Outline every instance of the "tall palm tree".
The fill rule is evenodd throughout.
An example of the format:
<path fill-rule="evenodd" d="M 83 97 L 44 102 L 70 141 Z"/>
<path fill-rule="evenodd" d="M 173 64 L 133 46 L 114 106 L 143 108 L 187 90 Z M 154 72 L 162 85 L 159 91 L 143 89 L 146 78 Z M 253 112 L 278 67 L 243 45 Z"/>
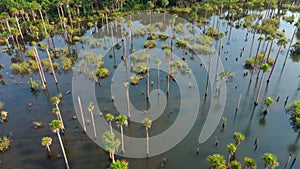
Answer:
<path fill-rule="evenodd" d="M 150 25 L 152 23 L 151 20 L 152 11 L 155 6 L 153 2 L 149 0 L 147 3 L 147 5 L 150 10 Z"/>
<path fill-rule="evenodd" d="M 114 137 L 116 136 L 112 133 L 108 131 L 107 131 L 103 133 L 102 137 L 104 144 L 105 150 L 108 151 L 109 151 L 110 158 L 111 158 L 113 163 L 115 162 L 115 158 L 114 155 L 117 150 L 118 149 L 120 144 L 120 140 L 117 138 Z"/>
<path fill-rule="evenodd" d="M 266 62 L 269 63 L 270 53 L 271 53 L 274 41 L 277 37 L 277 34 L 273 33 L 275 34 L 270 35 L 272 36 L 271 41 L 270 47 L 269 50 L 267 57 Z"/>
<path fill-rule="evenodd" d="M 64 125 L 62 117 L 60 111 L 58 104 L 60 103 L 60 100 L 58 96 L 55 96 L 51 98 L 52 103 L 55 104 L 57 112 L 56 112 L 58 116 L 58 120 L 60 120 L 62 124 L 62 128 L 64 131 Z"/>
<path fill-rule="evenodd" d="M 108 169 L 128 169 L 128 162 L 125 160 L 119 161 L 121 160 L 116 160 L 116 161 L 110 164 L 110 168 Z"/>
<path fill-rule="evenodd" d="M 279 161 L 278 163 L 277 158 L 274 154 L 270 153 L 266 153 L 261 157 L 261 161 L 264 163 L 265 169 L 271 168 L 273 169 L 279 166 Z"/>
<path fill-rule="evenodd" d="M 161 60 L 159 59 L 156 60 L 157 68 L 157 87 L 160 91 L 160 68 L 159 67 L 161 63 Z M 158 90 L 158 92 L 159 92 L 159 91 Z"/>
<path fill-rule="evenodd" d="M 92 122 L 94 134 L 94 137 L 97 138 L 95 124 L 93 112 L 94 108 L 94 103 L 92 102 L 90 102 L 88 108 L 89 113 L 90 111 Z"/>
<path fill-rule="evenodd" d="M 146 154 L 148 157 L 149 153 L 149 135 L 148 130 L 151 128 L 152 122 L 153 121 L 148 118 L 145 118 L 142 122 L 145 127 L 146 133 L 146 140 L 147 144 L 146 145 Z"/>
<path fill-rule="evenodd" d="M 62 150 L 66 165 L 67 169 L 71 168 L 69 166 L 69 165 L 67 157 L 65 151 L 62 140 L 60 134 L 60 128 L 61 130 L 63 126 L 62 125 L 62 121 L 60 120 L 54 120 L 49 124 L 53 132 L 56 133 L 59 139 L 60 145 Z"/>
<path fill-rule="evenodd" d="M 264 58 L 262 60 L 264 61 L 266 56 L 269 45 L 269 43 L 275 38 L 271 35 L 267 36 L 267 38 L 265 39 L 267 42 L 267 43 L 264 53 Z"/>
<path fill-rule="evenodd" d="M 164 8 L 164 21 L 165 21 L 166 7 L 167 6 L 169 5 L 169 1 L 167 0 L 162 0 L 162 4 Z"/>
<path fill-rule="evenodd" d="M 265 63 L 261 65 L 260 69 L 263 71 L 262 78 L 261 78 L 259 90 L 255 101 L 254 104 L 257 105 L 258 105 L 260 93 L 261 93 L 262 86 L 264 79 L 264 77 L 265 73 L 269 71 L 270 67 L 268 63 Z"/>
<path fill-rule="evenodd" d="M 47 147 L 45 148 L 49 151 L 48 152 L 52 151 L 50 150 L 50 146 L 52 143 L 52 138 L 50 137 L 43 137 L 41 140 L 41 145 Z"/>
<path fill-rule="evenodd" d="M 112 124 L 110 123 L 114 120 L 114 116 L 110 113 L 107 113 L 106 115 L 106 119 L 108 122 L 110 126 L 110 132 L 113 133 L 112 128 Z"/>
<path fill-rule="evenodd" d="M 235 144 L 231 143 L 229 144 L 227 144 L 227 148 L 229 152 L 228 162 L 228 166 L 230 166 L 231 157 L 234 155 L 237 149 L 237 146 Z"/>
<path fill-rule="evenodd" d="M 245 137 L 242 133 L 238 132 L 234 132 L 234 140 L 236 141 L 236 145 L 239 145 L 241 141 L 242 141 L 246 138 Z"/>
<path fill-rule="evenodd" d="M 115 119 L 117 124 L 120 128 L 121 132 L 121 149 L 122 153 L 125 153 L 124 142 L 123 126 L 127 126 L 128 124 L 127 117 L 125 115 L 122 114 L 118 115 Z"/>
<path fill-rule="evenodd" d="M 257 167 L 257 165 L 254 159 L 247 157 L 245 157 L 244 160 L 244 165 L 246 169 L 256 169 Z"/>
<path fill-rule="evenodd" d="M 2 12 L 0 15 L 0 20 L 4 20 L 6 24 L 8 32 L 11 33 L 11 28 L 9 24 L 9 19 L 10 17 L 8 13 L 6 12 Z"/>
<path fill-rule="evenodd" d="M 219 43 L 218 58 L 216 68 L 216 74 L 215 79 L 217 79 L 219 66 L 220 62 L 221 53 L 222 45 L 222 39 L 225 35 L 225 33 L 224 32 L 220 32 L 219 35 Z"/>
<path fill-rule="evenodd" d="M 209 162 L 211 167 L 209 168 L 214 169 L 227 169 L 226 162 L 226 161 L 223 155 L 219 154 L 212 154 L 214 155 L 210 155 L 206 158 L 208 162 Z"/>
<path fill-rule="evenodd" d="M 288 57 L 290 52 L 290 49 L 292 45 L 293 41 L 297 31 L 300 27 L 300 19 L 295 25 L 296 27 L 294 31 L 289 45 L 285 59 L 283 65 L 282 70 L 284 68 Z"/>
<path fill-rule="evenodd" d="M 283 37 L 284 38 L 279 39 L 277 43 L 278 47 L 279 46 L 277 54 L 273 65 L 267 81 L 268 84 L 270 80 L 270 78 L 271 78 L 277 62 L 277 60 L 283 46 L 285 46 L 288 42 L 287 38 Z"/>

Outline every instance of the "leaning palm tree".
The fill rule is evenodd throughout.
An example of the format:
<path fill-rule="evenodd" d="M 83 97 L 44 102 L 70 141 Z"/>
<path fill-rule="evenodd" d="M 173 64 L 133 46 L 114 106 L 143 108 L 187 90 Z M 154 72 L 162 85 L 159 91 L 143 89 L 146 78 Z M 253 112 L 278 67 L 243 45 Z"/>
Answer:
<path fill-rule="evenodd" d="M 60 120 L 54 120 L 49 124 L 53 132 L 56 133 L 59 139 L 60 145 L 62 150 L 66 165 L 67 169 L 69 169 L 68 159 L 67 158 L 63 144 L 60 134 L 60 129 L 64 129 L 62 127 L 62 121 Z"/>
<path fill-rule="evenodd" d="M 116 160 L 115 162 L 111 163 L 109 169 L 128 169 L 128 162 L 125 160 L 119 161 L 121 160 Z"/>
<path fill-rule="evenodd" d="M 89 113 L 90 111 L 92 122 L 94 134 L 94 137 L 97 138 L 95 124 L 93 112 L 94 108 L 94 103 L 92 102 L 90 102 L 88 108 Z"/>
<path fill-rule="evenodd" d="M 219 154 L 212 154 L 214 155 L 210 155 L 206 158 L 208 162 L 209 162 L 211 167 L 209 168 L 214 169 L 225 169 L 227 168 L 226 163 L 226 161 L 223 155 Z"/>
<path fill-rule="evenodd" d="M 244 160 L 244 165 L 246 169 L 256 169 L 257 167 L 257 165 L 254 159 L 247 157 L 245 157 Z"/>
<path fill-rule="evenodd" d="M 265 153 L 261 158 L 262 162 L 264 163 L 265 169 L 271 168 L 273 169 L 279 166 L 279 161 L 278 163 L 277 158 L 274 154 L 270 153 Z"/>
<path fill-rule="evenodd" d="M 50 152 L 51 150 L 50 151 L 50 146 L 52 143 L 52 138 L 50 137 L 43 137 L 41 140 L 41 145 L 46 147 L 47 151 Z"/>
<path fill-rule="evenodd" d="M 111 157 L 113 164 L 115 161 L 114 155 L 115 153 L 118 149 L 120 144 L 120 141 L 117 137 L 116 139 L 114 134 L 109 132 L 110 131 L 107 131 L 103 133 L 102 137 L 104 144 L 105 150 L 108 151 L 109 151 L 110 159 Z"/>
<path fill-rule="evenodd" d="M 115 119 L 117 124 L 120 128 L 121 132 L 121 149 L 122 153 L 125 153 L 124 144 L 124 137 L 123 130 L 123 126 L 127 126 L 128 124 L 127 117 L 125 115 L 122 114 L 118 115 Z"/>
<path fill-rule="evenodd" d="M 234 140 L 236 141 L 236 145 L 239 145 L 241 141 L 242 141 L 246 138 L 245 137 L 242 133 L 238 132 L 234 132 Z"/>
<path fill-rule="evenodd" d="M 111 122 L 114 120 L 114 116 L 110 113 L 107 113 L 106 116 L 106 120 L 108 121 L 110 128 L 111 135 L 113 133 L 112 126 Z"/>
<path fill-rule="evenodd" d="M 279 54 L 280 54 L 282 47 L 286 45 L 288 42 L 287 38 L 283 37 L 284 38 L 279 39 L 277 43 L 278 47 L 279 46 L 277 54 L 273 65 L 267 81 L 268 84 L 270 80 L 270 78 L 271 78 L 277 62 Z"/>
<path fill-rule="evenodd" d="M 145 118 L 142 122 L 145 127 L 146 133 L 146 138 L 147 142 L 146 149 L 146 154 L 148 157 L 149 153 L 149 136 L 148 131 L 150 127 L 151 129 L 152 122 L 153 121 L 148 118 Z"/>
<path fill-rule="evenodd" d="M 169 5 L 169 1 L 167 0 L 162 0 L 162 4 L 164 8 L 164 17 L 163 21 L 165 21 L 166 7 L 167 6 Z"/>

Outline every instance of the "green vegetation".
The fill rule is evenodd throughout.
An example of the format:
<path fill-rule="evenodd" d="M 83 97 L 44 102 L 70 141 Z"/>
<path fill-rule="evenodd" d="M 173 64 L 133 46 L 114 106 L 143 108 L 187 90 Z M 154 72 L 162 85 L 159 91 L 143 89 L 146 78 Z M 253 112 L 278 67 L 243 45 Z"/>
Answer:
<path fill-rule="evenodd" d="M 131 84 L 136 85 L 140 82 L 139 81 L 143 79 L 143 77 L 139 75 L 135 75 L 130 77 Z"/>
<path fill-rule="evenodd" d="M 295 18 L 295 16 L 293 15 L 289 16 L 284 16 L 283 19 L 288 22 L 293 23 Z"/>
<path fill-rule="evenodd" d="M 290 121 L 293 128 L 295 132 L 299 132 L 300 130 L 300 101 L 294 101 L 294 102 L 290 104 L 287 108 L 287 111 L 290 112 Z"/>
<path fill-rule="evenodd" d="M 8 150 L 10 148 L 10 144 L 11 142 L 9 138 L 5 137 L 0 137 L 0 152 L 4 152 Z"/>
<path fill-rule="evenodd" d="M 148 48 L 149 49 L 157 47 L 156 46 L 156 40 L 146 40 L 148 41 L 144 42 L 144 48 Z"/>

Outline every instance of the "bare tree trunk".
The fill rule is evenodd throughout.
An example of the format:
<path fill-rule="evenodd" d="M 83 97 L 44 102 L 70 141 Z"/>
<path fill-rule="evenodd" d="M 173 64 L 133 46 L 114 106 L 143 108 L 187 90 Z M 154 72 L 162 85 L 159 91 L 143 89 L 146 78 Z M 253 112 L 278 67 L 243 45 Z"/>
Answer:
<path fill-rule="evenodd" d="M 57 85 L 58 83 L 54 69 L 51 57 L 49 53 L 49 51 L 47 47 L 46 50 L 50 64 L 51 68 L 52 74 L 56 83 Z"/>
<path fill-rule="evenodd" d="M 295 28 L 294 32 L 291 39 L 287 52 L 283 65 L 282 70 L 284 69 L 287 59 L 289 55 L 291 46 L 292 46 L 292 43 L 294 39 L 296 32 L 297 32 L 297 28 Z"/>
<path fill-rule="evenodd" d="M 66 165 L 67 169 L 71 168 L 69 166 L 67 157 L 65 151 L 61 137 L 59 133 L 59 131 L 57 131 L 57 135 L 59 139 L 60 145 L 62 150 Z"/>
<path fill-rule="evenodd" d="M 81 115 L 83 126 L 84 132 L 86 132 L 86 128 L 85 121 L 82 108 L 80 97 L 78 95 L 78 101 Z"/>
<path fill-rule="evenodd" d="M 90 111 L 92 122 L 94 134 L 95 140 L 97 137 L 95 125 L 94 116 L 92 111 Z"/>

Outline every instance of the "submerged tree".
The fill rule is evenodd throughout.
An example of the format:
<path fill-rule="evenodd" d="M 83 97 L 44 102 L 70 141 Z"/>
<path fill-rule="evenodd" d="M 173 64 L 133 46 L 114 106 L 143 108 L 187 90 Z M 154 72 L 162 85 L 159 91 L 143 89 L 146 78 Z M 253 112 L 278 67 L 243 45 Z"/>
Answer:
<path fill-rule="evenodd" d="M 265 153 L 261 158 L 262 162 L 263 162 L 266 169 L 271 168 L 273 169 L 279 166 L 279 161 L 278 163 L 277 158 L 274 154 L 270 153 Z"/>
<path fill-rule="evenodd" d="M 67 169 L 71 168 L 69 166 L 69 165 L 67 157 L 65 151 L 62 140 L 60 134 L 60 130 L 63 129 L 62 123 L 61 120 L 54 120 L 49 124 L 53 132 L 56 133 L 59 139 L 60 145 L 62 150 L 66 165 Z"/>
<path fill-rule="evenodd" d="M 114 155 L 117 150 L 118 150 L 120 143 L 121 143 L 119 139 L 115 138 L 115 135 L 114 134 L 109 132 L 110 131 L 105 131 L 107 132 L 103 133 L 102 137 L 104 144 L 105 150 L 108 151 L 109 151 L 109 155 L 112 160 L 113 164 L 115 162 L 115 158 Z"/>
<path fill-rule="evenodd" d="M 128 169 L 128 162 L 125 160 L 120 160 L 122 161 L 118 160 L 114 161 L 116 162 L 111 163 L 109 169 Z"/>
<path fill-rule="evenodd" d="M 50 146 L 52 143 L 52 138 L 50 137 L 43 137 L 41 140 L 41 145 L 46 147 L 47 151 L 50 152 L 51 150 L 50 151 Z"/>
<path fill-rule="evenodd" d="M 142 122 L 145 127 L 146 133 L 146 142 L 147 140 L 146 148 L 146 154 L 148 157 L 149 153 L 149 134 L 148 130 L 150 129 L 152 124 L 152 120 L 148 119 L 150 118 L 145 118 Z"/>
<path fill-rule="evenodd" d="M 257 165 L 254 159 L 247 157 L 245 157 L 244 160 L 244 165 L 246 169 L 256 169 L 257 167 Z"/>
<path fill-rule="evenodd" d="M 239 145 L 241 141 L 244 141 L 245 139 L 245 137 L 242 133 L 238 132 L 234 132 L 234 140 L 236 141 L 236 145 Z"/>
<path fill-rule="evenodd" d="M 209 163 L 211 167 L 209 168 L 214 169 L 226 169 L 227 167 L 226 165 L 226 161 L 223 155 L 219 154 L 212 154 L 214 155 L 210 155 L 206 158 Z"/>
<path fill-rule="evenodd" d="M 127 126 L 128 124 L 127 117 L 125 115 L 122 114 L 118 115 L 115 119 L 117 124 L 120 128 L 121 132 L 121 143 L 122 153 L 125 153 L 124 142 L 123 126 Z"/>
<path fill-rule="evenodd" d="M 110 113 L 107 113 L 106 116 L 106 120 L 108 121 L 110 128 L 111 135 L 113 133 L 112 128 L 112 124 L 110 123 L 114 120 L 114 116 Z"/>
<path fill-rule="evenodd" d="M 269 97 L 267 97 L 264 102 L 264 103 L 266 106 L 266 107 L 263 112 L 264 114 L 268 114 L 266 113 L 270 110 L 268 110 L 269 106 L 271 106 L 274 102 L 273 98 Z"/>

